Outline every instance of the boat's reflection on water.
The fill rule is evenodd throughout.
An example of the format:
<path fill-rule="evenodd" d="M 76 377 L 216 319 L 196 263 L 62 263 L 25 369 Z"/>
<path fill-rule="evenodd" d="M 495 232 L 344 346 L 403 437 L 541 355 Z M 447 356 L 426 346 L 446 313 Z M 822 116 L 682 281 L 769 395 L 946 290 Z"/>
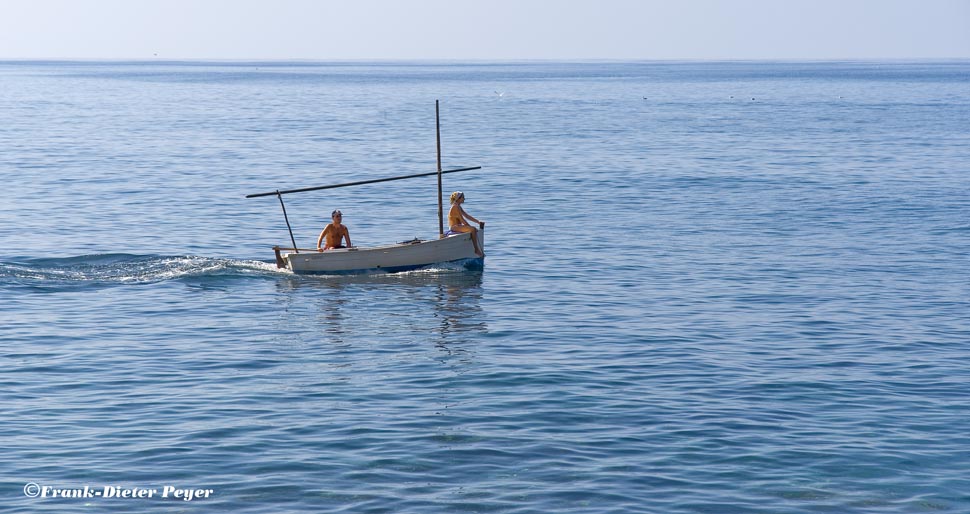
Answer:
<path fill-rule="evenodd" d="M 408 273 L 337 276 L 317 275 L 295 275 L 282 278 L 278 281 L 278 291 L 282 294 L 281 329 L 288 332 L 297 331 L 315 334 L 337 344 L 352 344 L 363 341 L 428 339 L 444 351 L 453 352 L 470 333 L 480 335 L 488 332 L 486 317 L 481 304 L 483 296 L 483 271 L 451 270 L 424 270 Z"/>

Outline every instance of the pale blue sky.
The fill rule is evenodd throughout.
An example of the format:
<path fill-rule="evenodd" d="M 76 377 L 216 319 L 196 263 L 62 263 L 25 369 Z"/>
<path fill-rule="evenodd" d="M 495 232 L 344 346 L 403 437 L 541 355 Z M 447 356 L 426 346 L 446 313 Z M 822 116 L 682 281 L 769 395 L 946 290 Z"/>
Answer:
<path fill-rule="evenodd" d="M 0 0 L 0 58 L 235 59 L 513 59 L 855 59 L 970 58 L 970 0 L 527 0 L 43 0 Z"/>

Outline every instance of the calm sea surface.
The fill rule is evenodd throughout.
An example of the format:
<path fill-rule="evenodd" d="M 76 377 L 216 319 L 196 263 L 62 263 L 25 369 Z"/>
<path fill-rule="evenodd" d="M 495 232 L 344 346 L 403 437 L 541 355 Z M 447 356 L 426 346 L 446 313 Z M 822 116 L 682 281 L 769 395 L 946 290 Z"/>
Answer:
<path fill-rule="evenodd" d="M 970 61 L 930 62 L 513 63 L 1 62 L 0 82 L 0 510 L 7 512 L 286 512 L 895 513 L 970 511 Z M 277 198 L 244 199 L 245 194 L 431 171 L 435 169 L 434 99 L 440 99 L 444 167 L 484 166 L 482 170 L 444 176 L 445 192 L 462 189 L 469 213 L 487 222 L 486 265 L 482 273 L 439 270 L 386 276 L 300 277 L 275 269 L 271 245 L 290 243 Z M 298 245 L 313 246 L 332 209 L 341 208 L 355 244 L 362 246 L 436 236 L 436 180 L 429 178 L 285 196 Z M 166 487 L 212 490 L 206 499 L 159 499 Z M 103 496 L 51 499 L 49 490 L 87 487 Z M 134 488 L 158 491 L 152 498 L 104 498 Z"/>

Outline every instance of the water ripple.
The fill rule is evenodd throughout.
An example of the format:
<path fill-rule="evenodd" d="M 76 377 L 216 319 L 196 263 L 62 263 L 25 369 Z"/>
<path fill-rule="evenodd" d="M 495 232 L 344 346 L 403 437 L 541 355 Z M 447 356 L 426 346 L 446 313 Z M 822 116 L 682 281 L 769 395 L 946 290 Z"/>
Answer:
<path fill-rule="evenodd" d="M 4 391 L 0 441 L 5 511 L 437 512 L 898 513 L 970 510 L 968 373 L 967 198 L 967 63 L 211 63 L 26 63 L 0 63 L 3 80 L 0 168 L 8 182 L 0 209 L 0 247 L 20 255 L 0 256 L 0 390 Z M 302 277 L 274 268 L 270 246 L 289 238 L 277 200 L 246 200 L 248 193 L 434 170 L 432 98 L 442 98 L 444 165 L 486 165 L 480 173 L 445 177 L 445 189 L 466 191 L 469 211 L 490 223 L 488 260 L 481 273 L 440 270 L 394 275 Z M 341 208 L 358 245 L 399 241 L 437 233 L 435 182 L 429 181 L 287 198 L 288 219 L 300 244 L 313 244 L 332 208 Z M 56 486 L 201 487 L 217 491 L 206 501 L 42 500 L 21 496 L 27 482 Z"/>

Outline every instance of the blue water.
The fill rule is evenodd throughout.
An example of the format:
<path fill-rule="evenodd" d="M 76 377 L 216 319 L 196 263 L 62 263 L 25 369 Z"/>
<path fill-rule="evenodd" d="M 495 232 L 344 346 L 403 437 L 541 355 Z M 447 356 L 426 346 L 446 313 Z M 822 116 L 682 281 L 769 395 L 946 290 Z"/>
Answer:
<path fill-rule="evenodd" d="M 8 512 L 387 512 L 908 513 L 970 512 L 970 62 L 345 63 L 211 62 L 22 62 L 0 62 L 0 399 L 0 510 Z M 435 170 L 434 99 L 441 99 L 443 166 L 485 168 L 444 177 L 445 191 L 464 190 L 468 212 L 488 223 L 484 272 L 437 270 L 395 275 L 300 277 L 275 269 L 271 245 L 290 243 L 277 198 L 244 199 L 254 193 Z M 312 246 L 333 209 L 341 208 L 356 245 L 367 246 L 437 234 L 435 180 L 430 178 L 286 196 L 287 211 L 299 246 Z M 58 488 L 211 488 L 208 499 L 27 497 L 28 484 Z"/>

